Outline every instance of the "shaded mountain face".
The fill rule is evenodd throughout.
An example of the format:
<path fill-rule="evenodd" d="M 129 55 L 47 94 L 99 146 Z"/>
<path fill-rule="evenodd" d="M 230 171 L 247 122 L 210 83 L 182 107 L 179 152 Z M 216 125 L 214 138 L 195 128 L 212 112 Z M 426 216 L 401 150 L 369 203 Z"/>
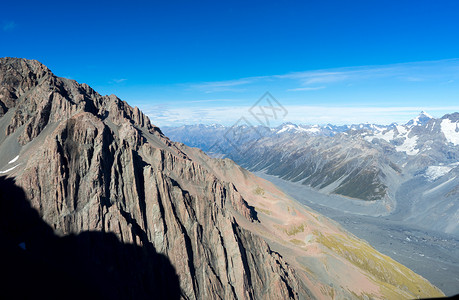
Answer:
<path fill-rule="evenodd" d="M 455 201 L 459 184 L 459 178 L 455 175 L 459 169 L 459 113 L 450 114 L 438 119 L 433 118 L 424 112 L 404 125 L 391 124 L 386 126 L 370 124 L 362 124 L 340 127 L 330 125 L 320 126 L 307 126 L 291 124 L 285 124 L 277 128 L 257 128 L 257 132 L 264 133 L 252 138 L 249 128 L 240 130 L 242 137 L 238 141 L 226 138 L 230 128 L 220 127 L 205 127 L 198 132 L 191 126 L 164 129 L 172 139 L 185 142 L 193 146 L 195 141 L 211 141 L 212 145 L 205 148 L 211 155 L 216 149 L 220 156 L 232 158 L 236 162 L 252 171 L 260 171 L 312 187 L 326 194 L 334 194 L 366 201 L 378 201 L 380 206 L 385 208 L 380 214 L 396 213 L 399 217 L 426 227 L 449 233 L 459 233 L 457 218 L 459 203 Z M 208 139 L 207 136 L 214 136 L 213 131 L 220 139 Z"/>
<path fill-rule="evenodd" d="M 131 250 L 121 250 L 103 258 L 99 252 L 86 254 L 89 261 L 102 261 L 104 265 L 114 261 L 120 268 L 113 271 L 114 280 L 105 284 L 119 285 L 121 291 L 134 289 L 137 298 L 154 294 L 148 280 L 160 276 L 177 276 L 179 284 L 172 293 L 186 299 L 206 299 L 210 298 L 245 299 L 328 298 L 332 295 L 342 299 L 369 296 L 376 298 L 407 298 L 443 295 L 440 291 L 418 275 L 375 250 L 325 218 L 301 206 L 271 185 L 226 159 L 222 160 L 212 159 L 200 150 L 172 142 L 137 108 L 133 108 L 113 95 L 101 96 L 87 85 L 55 76 L 51 71 L 37 61 L 9 58 L 0 58 L 0 173 L 13 178 L 42 220 L 54 231 L 55 241 L 67 241 L 69 236 L 76 235 L 82 238 L 72 239 L 66 244 L 87 253 L 91 249 L 123 248 L 115 245 L 132 245 Z M 132 263 L 132 252 L 148 262 L 134 280 L 123 280 L 122 272 L 130 266 L 141 268 L 138 263 Z M 164 258 L 160 272 L 155 264 L 159 255 Z M 8 191 L 1 190 L 3 198 L 9 199 Z M 13 243 L 27 239 L 20 236 Z M 169 265 L 175 272 L 167 272 Z"/>
<path fill-rule="evenodd" d="M 180 299 L 180 291 L 179 280 L 174 268 L 166 256 L 157 253 L 151 243 L 140 246 L 121 243 L 113 232 L 87 231 L 61 237 L 55 235 L 52 228 L 41 219 L 36 210 L 32 209 L 22 189 L 17 186 L 11 178 L 0 176 L 0 233 L 2 244 L 0 251 L 4 259 L 1 272 L 5 275 L 1 283 L 0 295 L 5 299 L 19 298 L 24 299 L 44 298 L 49 299 L 62 299 L 63 295 L 68 299 Z"/>

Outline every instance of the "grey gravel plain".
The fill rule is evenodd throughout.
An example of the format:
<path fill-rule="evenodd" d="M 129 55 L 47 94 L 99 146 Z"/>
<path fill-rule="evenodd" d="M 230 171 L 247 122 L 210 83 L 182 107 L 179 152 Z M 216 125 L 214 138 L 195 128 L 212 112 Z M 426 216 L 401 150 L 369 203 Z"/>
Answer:
<path fill-rule="evenodd" d="M 366 240 L 378 251 L 391 257 L 424 277 L 443 291 L 448 296 L 459 295 L 459 236 L 426 229 L 415 225 L 400 221 L 396 213 L 383 216 L 370 216 L 351 212 L 354 208 L 353 202 L 344 197 L 334 195 L 330 196 L 322 193 L 310 187 L 297 183 L 290 182 L 262 172 L 255 172 L 256 175 L 270 181 L 294 199 L 337 222 L 350 232 L 358 237 Z M 368 208 L 369 212 L 374 209 L 371 205 Z"/>

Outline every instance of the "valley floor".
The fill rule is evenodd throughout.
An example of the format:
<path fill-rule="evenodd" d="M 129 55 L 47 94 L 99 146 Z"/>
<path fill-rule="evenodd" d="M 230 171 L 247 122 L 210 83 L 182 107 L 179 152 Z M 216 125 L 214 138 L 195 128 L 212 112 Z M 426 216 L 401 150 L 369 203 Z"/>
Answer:
<path fill-rule="evenodd" d="M 358 210 L 359 214 L 349 212 L 358 206 L 354 201 L 343 197 L 326 195 L 306 186 L 281 179 L 275 176 L 268 175 L 262 172 L 255 172 L 256 175 L 270 181 L 294 199 L 339 223 L 347 230 L 358 237 L 366 240 L 379 251 L 391 257 L 424 277 L 439 288 L 448 296 L 459 294 L 459 237 L 425 229 L 399 221 L 390 215 L 383 215 L 377 216 L 376 212 L 381 212 L 378 204 L 365 208 Z"/>

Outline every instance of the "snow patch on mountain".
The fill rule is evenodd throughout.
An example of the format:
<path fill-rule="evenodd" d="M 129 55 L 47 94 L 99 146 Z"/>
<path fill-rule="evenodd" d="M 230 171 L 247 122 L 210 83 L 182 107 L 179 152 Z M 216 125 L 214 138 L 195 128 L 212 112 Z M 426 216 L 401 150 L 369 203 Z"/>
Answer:
<path fill-rule="evenodd" d="M 414 155 L 418 154 L 419 150 L 420 149 L 416 149 L 417 145 L 418 136 L 415 136 L 411 137 L 406 137 L 405 140 L 402 145 L 396 146 L 396 151 L 400 152 L 404 152 L 408 155 Z"/>
<path fill-rule="evenodd" d="M 452 167 L 450 166 L 429 166 L 426 171 L 425 174 L 429 181 L 433 181 L 445 175 L 451 171 Z"/>
<path fill-rule="evenodd" d="M 401 125 L 397 125 L 396 128 L 398 132 L 400 135 L 404 135 L 408 132 L 406 128 L 405 127 Z"/>
<path fill-rule="evenodd" d="M 8 164 L 12 164 L 12 163 L 16 162 L 19 157 L 19 155 L 17 156 L 8 162 Z"/>
<path fill-rule="evenodd" d="M 316 134 L 320 133 L 321 130 L 319 125 L 313 125 L 308 128 L 301 127 L 303 126 L 301 125 L 290 124 L 286 124 L 276 133 L 279 134 L 285 132 L 296 132 L 294 133 L 300 132 L 304 132 Z"/>
<path fill-rule="evenodd" d="M 448 142 L 452 143 L 454 146 L 459 145 L 459 131 L 458 124 L 448 119 L 444 119 L 441 123 L 441 129 L 444 135 Z"/>
<path fill-rule="evenodd" d="M 282 129 L 277 132 L 277 134 L 278 134 L 289 131 L 296 128 L 294 127 L 296 126 L 292 125 L 288 124 L 290 125 L 285 125 Z"/>
<path fill-rule="evenodd" d="M 384 131 L 380 131 L 371 136 L 367 136 L 363 138 L 371 143 L 374 139 L 381 139 L 386 141 L 387 142 L 392 142 L 390 141 L 394 139 L 395 132 L 392 130 L 390 130 L 383 132 Z"/>

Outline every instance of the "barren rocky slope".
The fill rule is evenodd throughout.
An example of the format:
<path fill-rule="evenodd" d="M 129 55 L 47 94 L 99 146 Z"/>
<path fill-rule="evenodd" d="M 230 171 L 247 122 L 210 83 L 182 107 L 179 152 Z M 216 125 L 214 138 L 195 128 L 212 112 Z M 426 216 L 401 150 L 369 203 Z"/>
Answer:
<path fill-rule="evenodd" d="M 365 242 L 357 239 L 327 219 L 301 206 L 271 185 L 228 160 L 212 160 L 200 150 L 172 142 L 137 108 L 133 108 L 115 96 L 101 96 L 85 84 L 58 77 L 37 61 L 11 58 L 0 58 L 0 172 L 14 178 L 44 221 L 62 236 L 90 231 L 111 232 L 123 243 L 143 246 L 152 245 L 157 252 L 165 255 L 174 267 L 180 281 L 181 297 L 185 299 L 261 299 L 346 297 L 403 298 L 438 296 L 443 294 L 423 278 L 375 250 Z M 146 295 L 155 292 L 143 287 L 139 294 Z"/>

